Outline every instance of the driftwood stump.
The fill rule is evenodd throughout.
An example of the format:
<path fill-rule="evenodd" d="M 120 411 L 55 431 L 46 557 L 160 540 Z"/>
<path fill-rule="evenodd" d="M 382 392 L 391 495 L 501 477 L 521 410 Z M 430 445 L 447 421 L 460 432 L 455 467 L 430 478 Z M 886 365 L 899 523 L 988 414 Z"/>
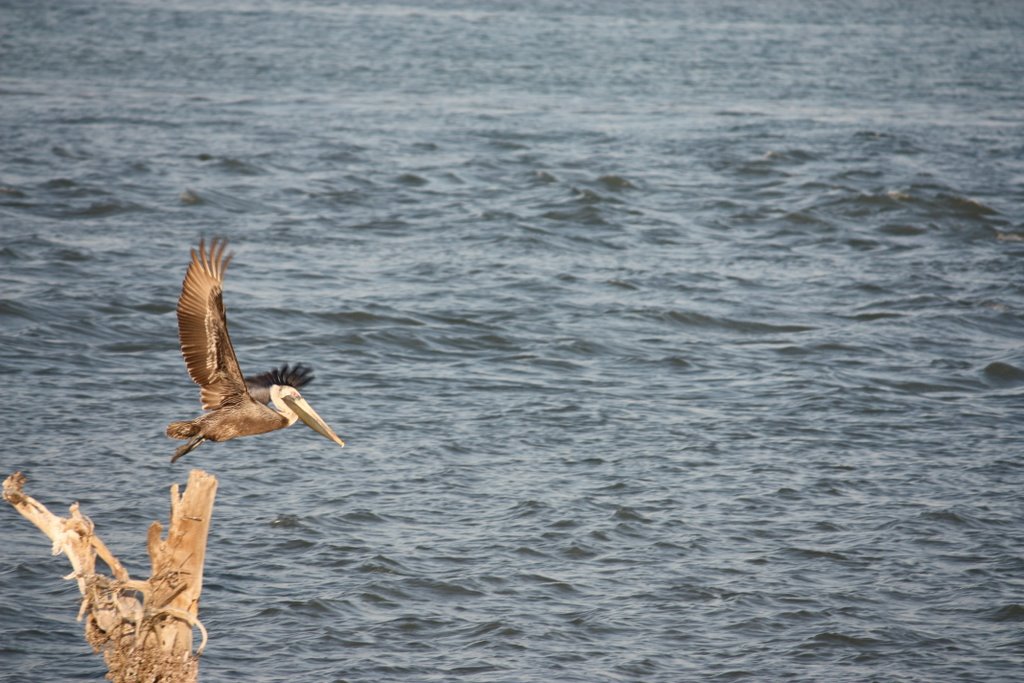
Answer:
<path fill-rule="evenodd" d="M 107 677 L 115 683 L 193 683 L 198 677 L 198 658 L 206 644 L 206 631 L 197 618 L 206 544 L 217 484 L 216 478 L 200 470 L 191 470 L 185 494 L 179 496 L 178 484 L 171 486 L 171 522 L 166 538 L 161 538 L 162 527 L 158 521 L 150 525 L 147 544 L 153 572 L 147 581 L 134 581 L 97 535 L 90 519 L 80 513 L 77 503 L 70 505 L 70 517 L 64 518 L 51 514 L 46 507 L 22 491 L 26 478 L 17 471 L 3 482 L 3 497 L 53 541 L 53 554 L 66 553 L 74 570 L 65 578 L 76 579 L 83 599 L 78 618 L 85 619 L 85 637 L 96 652 L 102 652 L 109 670 Z M 193 629 L 198 629 L 203 637 L 198 648 L 193 649 Z M 97 571 L 97 557 L 109 568 L 109 574 Z"/>

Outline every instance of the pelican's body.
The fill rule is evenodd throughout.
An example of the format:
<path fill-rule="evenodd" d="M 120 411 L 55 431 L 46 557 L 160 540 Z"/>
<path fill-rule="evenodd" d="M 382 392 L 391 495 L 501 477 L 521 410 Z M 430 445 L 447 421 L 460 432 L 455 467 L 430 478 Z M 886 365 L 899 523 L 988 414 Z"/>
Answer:
<path fill-rule="evenodd" d="M 343 446 L 344 442 L 330 429 L 301 396 L 298 389 L 313 379 L 309 369 L 299 364 L 293 370 L 287 366 L 253 377 L 243 378 L 230 340 L 222 297 L 223 276 L 231 257 L 224 254 L 227 242 L 214 240 L 208 251 L 201 240 L 198 252 L 194 250 L 183 284 L 177 310 L 181 348 L 190 376 L 201 388 L 201 403 L 207 412 L 190 421 L 171 422 L 166 431 L 169 437 L 190 440 L 176 451 L 173 462 L 205 441 L 221 441 L 273 431 L 290 426 L 300 419 L 317 432 Z M 277 410 L 269 408 L 266 403 L 272 403 Z"/>

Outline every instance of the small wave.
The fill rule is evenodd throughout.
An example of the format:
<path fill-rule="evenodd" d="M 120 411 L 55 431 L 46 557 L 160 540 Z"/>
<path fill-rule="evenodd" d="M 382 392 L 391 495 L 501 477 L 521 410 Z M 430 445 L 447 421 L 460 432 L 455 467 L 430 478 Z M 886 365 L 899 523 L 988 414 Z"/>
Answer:
<path fill-rule="evenodd" d="M 352 522 L 364 524 L 369 523 L 375 524 L 384 523 L 386 520 L 372 511 L 366 510 L 359 510 L 341 515 L 340 519 L 346 522 Z"/>
<path fill-rule="evenodd" d="M 410 223 L 400 219 L 394 218 L 382 218 L 354 224 L 351 227 L 354 232 L 369 231 L 381 235 L 404 236 L 408 231 L 410 227 Z"/>
<path fill-rule="evenodd" d="M 877 320 L 881 320 L 896 319 L 906 317 L 905 314 L 888 311 L 880 311 L 876 312 L 865 312 L 848 317 L 853 320 L 869 322 Z"/>
<path fill-rule="evenodd" d="M 184 204 L 189 205 L 196 205 L 204 202 L 199 194 L 190 189 L 186 188 L 179 196 L 179 200 Z"/>
<path fill-rule="evenodd" d="M 316 543 L 307 539 L 295 538 L 288 538 L 277 543 L 276 550 L 286 554 L 292 554 L 298 551 L 306 550 L 311 548 L 316 547 Z"/>
<path fill-rule="evenodd" d="M 836 646 L 840 646 L 861 649 L 880 645 L 884 642 L 876 638 L 861 636 L 854 636 L 832 631 L 828 631 L 817 634 L 804 644 L 816 647 L 825 646 L 831 647 Z"/>
<path fill-rule="evenodd" d="M 407 585 L 411 586 L 418 591 L 426 591 L 444 597 L 473 597 L 485 595 L 480 591 L 457 583 L 449 581 L 434 580 L 423 578 L 417 578 L 409 581 Z"/>
<path fill-rule="evenodd" d="M 220 157 L 205 153 L 200 153 L 196 158 L 200 161 L 206 163 L 213 162 L 214 166 L 230 174 L 236 175 L 251 176 L 263 175 L 266 171 L 260 166 L 244 160 L 232 157 Z"/>
<path fill-rule="evenodd" d="M 1024 605 L 1017 603 L 1012 603 L 990 611 L 989 617 L 992 621 L 1001 622 L 1024 622 Z"/>
<path fill-rule="evenodd" d="M 954 211 L 962 215 L 971 216 L 987 216 L 999 214 L 999 212 L 976 199 L 956 195 L 940 194 L 936 199 L 942 204 Z"/>
<path fill-rule="evenodd" d="M 611 197 L 607 197 L 599 193 L 589 189 L 584 189 L 573 187 L 572 190 L 575 201 L 585 205 L 601 204 L 606 202 L 615 203 L 620 203 L 620 200 Z"/>
<path fill-rule="evenodd" d="M 603 175 L 598 178 L 598 182 L 600 183 L 609 190 L 618 191 L 636 189 L 636 187 L 633 182 L 621 176 L 615 175 Z"/>
<path fill-rule="evenodd" d="M 538 584 L 547 588 L 551 588 L 560 593 L 577 593 L 578 589 L 569 582 L 549 577 L 541 574 L 533 573 L 519 574 L 519 578 L 529 582 Z"/>
<path fill-rule="evenodd" d="M 221 191 L 207 189 L 203 190 L 196 190 L 187 187 L 179 196 L 179 201 L 186 205 L 195 206 L 207 204 L 234 213 L 243 213 L 258 210 L 267 210 L 267 207 L 257 202 L 243 198 Z"/>
<path fill-rule="evenodd" d="M 907 136 L 880 131 L 864 130 L 854 133 L 853 139 L 864 144 L 870 148 L 876 148 L 887 152 L 908 155 L 918 154 L 923 151 L 919 145 Z"/>
<path fill-rule="evenodd" d="M 79 151 L 73 151 L 61 145 L 53 145 L 50 150 L 53 155 L 65 159 L 75 159 L 82 160 L 90 158 L 89 154 Z"/>
<path fill-rule="evenodd" d="M 928 232 L 927 228 L 921 226 L 903 223 L 888 223 L 882 225 L 877 229 L 880 233 L 896 237 L 909 236 L 915 236 L 924 234 Z"/>
<path fill-rule="evenodd" d="M 984 368 L 983 373 L 985 378 L 994 383 L 1001 384 L 1018 384 L 1024 382 L 1024 370 L 1008 363 L 1000 362 L 997 361 L 989 364 Z"/>
<path fill-rule="evenodd" d="M 496 138 L 488 141 L 488 144 L 496 149 L 503 151 L 521 151 L 529 149 L 527 145 L 511 139 L 500 139 Z"/>
<path fill-rule="evenodd" d="M 824 559 L 838 561 L 845 561 L 849 558 L 844 554 L 832 551 L 809 548 L 792 547 L 786 550 L 787 554 L 799 559 L 808 559 L 813 560 Z"/>
<path fill-rule="evenodd" d="M 652 360 L 654 364 L 663 366 L 668 369 L 673 370 L 683 370 L 692 368 L 694 363 L 678 355 L 669 355 L 658 358 Z"/>
<path fill-rule="evenodd" d="M 636 291 L 640 289 L 639 286 L 631 282 L 617 278 L 606 280 L 606 283 L 614 287 L 630 291 Z"/>
<path fill-rule="evenodd" d="M 547 219 L 562 222 L 569 222 L 592 226 L 603 226 L 608 225 L 608 221 L 604 219 L 599 209 L 591 205 L 585 205 L 573 210 L 553 210 L 545 212 L 542 216 Z"/>
<path fill-rule="evenodd" d="M 936 522 L 947 525 L 971 528 L 978 528 L 986 526 L 984 522 L 973 515 L 963 510 L 954 508 L 937 510 L 930 510 L 923 512 L 918 515 L 919 519 L 932 522 Z"/>
<path fill-rule="evenodd" d="M 511 511 L 513 516 L 517 518 L 522 518 L 531 517 L 550 510 L 550 506 L 546 503 L 537 500 L 529 499 L 517 504 Z"/>
<path fill-rule="evenodd" d="M 316 313 L 312 314 L 322 320 L 365 328 L 386 325 L 411 326 L 420 327 L 426 324 L 422 321 L 411 317 L 373 312 L 365 310 L 356 310 L 352 311 L 333 311 Z"/>
<path fill-rule="evenodd" d="M 16 317 L 28 320 L 34 320 L 32 313 L 33 309 L 25 306 L 16 301 L 0 299 L 0 317 Z"/>
<path fill-rule="evenodd" d="M 335 142 L 326 150 L 321 153 L 318 158 L 325 161 L 339 163 L 350 163 L 362 160 L 363 154 L 367 151 L 365 147 L 355 144 L 347 144 Z"/>
<path fill-rule="evenodd" d="M 599 553 L 594 549 L 578 543 L 572 543 L 569 547 L 562 551 L 563 556 L 569 559 L 578 561 L 583 560 L 587 560 L 595 558 Z"/>
<path fill-rule="evenodd" d="M 59 214 L 65 218 L 100 218 L 118 214 L 142 211 L 149 211 L 148 207 L 129 201 L 110 200 L 106 201 L 97 201 L 84 208 L 79 208 L 67 209 Z"/>
<path fill-rule="evenodd" d="M 398 184 L 410 187 L 420 187 L 428 184 L 430 182 L 427 179 L 419 175 L 412 173 L 404 173 L 395 178 L 395 182 Z"/>
<path fill-rule="evenodd" d="M 796 333 L 816 330 L 813 326 L 790 324 L 775 324 L 710 316 L 696 312 L 678 311 L 671 311 L 663 316 L 670 321 L 689 326 L 704 327 L 715 327 L 747 333 Z"/>
<path fill-rule="evenodd" d="M 888 190 L 879 192 L 861 192 L 843 197 L 833 202 L 836 208 L 847 209 L 846 214 L 859 217 L 874 211 L 886 211 L 901 208 L 906 202 L 911 202 L 914 198 L 908 194 Z"/>
<path fill-rule="evenodd" d="M 651 523 L 651 520 L 632 508 L 625 506 L 619 506 L 616 510 L 612 517 L 617 520 L 624 521 L 634 521 L 644 523 Z"/>
<path fill-rule="evenodd" d="M 157 350 L 164 350 L 165 343 L 118 342 L 117 343 L 105 344 L 100 347 L 104 351 L 120 354 L 122 353 L 133 354 Z"/>
<path fill-rule="evenodd" d="M 86 190 L 74 180 L 66 177 L 57 177 L 46 181 L 42 185 L 43 188 L 49 190 Z"/>
<path fill-rule="evenodd" d="M 879 378 L 876 383 L 896 391 L 913 395 L 958 394 L 964 391 L 967 387 L 963 384 L 934 382 L 915 380 L 903 380 L 899 381 L 888 378 Z"/>
<path fill-rule="evenodd" d="M 374 574 L 387 574 L 404 575 L 408 573 L 405 567 L 400 563 L 383 555 L 377 554 L 361 563 L 357 568 L 359 572 Z"/>
<path fill-rule="evenodd" d="M 734 171 L 737 175 L 757 178 L 778 177 L 787 177 L 791 174 L 785 167 L 799 166 L 815 159 L 814 155 L 803 150 L 769 150 L 755 158 L 745 157 L 741 158 L 729 157 L 722 159 L 715 165 L 716 169 Z"/>
<path fill-rule="evenodd" d="M 270 526 L 276 528 L 298 528 L 302 526 L 300 519 L 298 516 L 290 514 L 276 516 L 269 524 Z"/>
<path fill-rule="evenodd" d="M 61 247 L 56 250 L 54 254 L 54 258 L 59 261 L 70 263 L 74 263 L 90 261 L 94 259 L 91 253 L 81 250 L 69 247 Z"/>
<path fill-rule="evenodd" d="M 761 161 L 801 163 L 814 160 L 818 157 L 810 152 L 800 149 L 790 149 L 788 150 L 769 150 L 761 157 Z"/>
<path fill-rule="evenodd" d="M 913 184 L 907 187 L 879 189 L 864 191 L 845 189 L 824 201 L 826 209 L 844 216 L 860 218 L 870 216 L 899 215 L 900 219 L 880 222 L 879 232 L 895 236 L 916 236 L 930 231 L 924 225 L 947 225 L 949 220 L 955 218 L 964 219 L 989 220 L 999 212 L 978 200 L 960 195 L 950 188 L 940 185 Z"/>
<path fill-rule="evenodd" d="M 518 338 L 508 337 L 494 333 L 481 334 L 465 336 L 443 335 L 437 339 L 438 343 L 453 349 L 468 351 L 498 350 L 503 351 L 515 351 L 521 348 L 522 343 Z"/>
<path fill-rule="evenodd" d="M 880 140 L 893 139 L 896 137 L 889 133 L 880 131 L 866 130 L 860 130 L 853 134 L 853 139 L 866 140 Z"/>
<path fill-rule="evenodd" d="M 330 614 L 338 611 L 340 608 L 331 601 L 318 598 L 313 598 L 304 600 L 286 600 L 279 603 L 285 607 L 285 613 L 301 615 L 311 615 Z"/>
<path fill-rule="evenodd" d="M 405 593 L 401 591 L 393 590 L 387 591 L 393 594 L 389 597 L 381 594 L 383 591 L 378 592 L 366 590 L 358 594 L 359 599 L 372 605 L 379 606 L 396 607 L 408 600 L 409 596 Z"/>
<path fill-rule="evenodd" d="M 534 172 L 533 177 L 535 181 L 544 184 L 552 184 L 558 182 L 558 178 L 549 172 L 540 170 Z"/>
<path fill-rule="evenodd" d="M 499 620 L 490 621 L 474 626 L 469 635 L 476 638 L 480 638 L 491 633 L 507 637 L 520 635 L 524 632 L 514 626 Z"/>
<path fill-rule="evenodd" d="M 133 310 L 145 313 L 150 313 L 160 315 L 174 312 L 176 310 L 176 306 L 172 303 L 164 302 L 145 302 L 147 303 L 133 304 L 128 306 Z"/>
<path fill-rule="evenodd" d="M 784 216 L 784 220 L 789 223 L 796 225 L 807 226 L 815 226 L 826 227 L 831 226 L 829 222 L 813 214 L 806 211 L 798 211 L 788 213 Z"/>

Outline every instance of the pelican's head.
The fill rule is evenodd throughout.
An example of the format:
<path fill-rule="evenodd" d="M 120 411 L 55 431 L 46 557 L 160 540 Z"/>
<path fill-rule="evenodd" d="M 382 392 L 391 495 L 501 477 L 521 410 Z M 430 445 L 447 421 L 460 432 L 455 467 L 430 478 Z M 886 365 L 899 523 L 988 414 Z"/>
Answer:
<path fill-rule="evenodd" d="M 274 384 L 270 390 L 271 400 L 278 410 L 289 419 L 289 425 L 300 419 L 309 427 L 318 433 L 343 447 L 345 444 L 304 399 L 296 388 L 288 385 L 280 385 Z"/>

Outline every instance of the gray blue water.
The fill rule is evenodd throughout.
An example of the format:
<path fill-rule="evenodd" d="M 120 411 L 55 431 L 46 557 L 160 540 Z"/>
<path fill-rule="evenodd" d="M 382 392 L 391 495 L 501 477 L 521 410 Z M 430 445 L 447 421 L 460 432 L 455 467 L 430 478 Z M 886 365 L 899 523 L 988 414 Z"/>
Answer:
<path fill-rule="evenodd" d="M 143 543 L 149 522 L 168 519 L 168 487 L 199 466 L 220 478 L 200 615 L 210 634 L 202 681 L 422 682 L 1019 681 L 1024 660 L 1024 5 L 1018 2 L 614 2 L 596 0 L 330 2 L 273 0 L 70 2 L 0 1 L 0 371 L 4 378 L 0 470 L 26 472 L 29 492 L 58 512 L 76 499 L 136 578 L 149 575 Z M 200 448 L 172 467 L 165 424 L 199 414 L 198 396 L 178 352 L 174 308 L 191 247 L 203 236 L 226 236 L 235 250 L 224 297 L 243 371 L 305 361 L 317 374 L 303 394 L 349 444 L 342 450 L 302 427 Z M 0 521 L 0 682 L 99 680 L 106 669 L 82 639 L 76 587 L 42 535 L 4 504 Z"/>

